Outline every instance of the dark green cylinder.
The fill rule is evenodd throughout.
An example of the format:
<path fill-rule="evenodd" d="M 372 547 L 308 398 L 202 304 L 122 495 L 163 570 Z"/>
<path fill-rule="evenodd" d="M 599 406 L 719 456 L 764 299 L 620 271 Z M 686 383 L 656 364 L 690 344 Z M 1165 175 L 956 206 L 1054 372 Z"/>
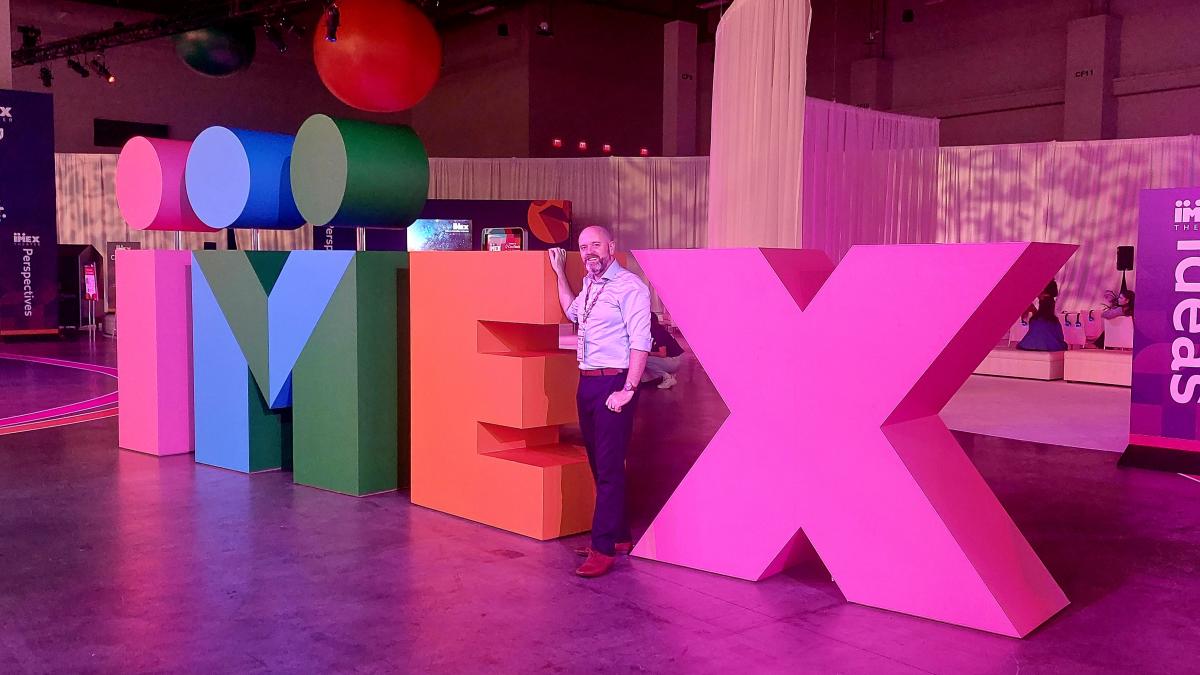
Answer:
<path fill-rule="evenodd" d="M 307 119 L 297 133 L 291 159 L 290 173 L 292 190 L 298 210 L 308 223 L 315 226 L 394 228 L 406 227 L 419 217 L 427 197 L 429 184 L 429 159 L 423 143 L 410 127 L 340 119 L 318 114 Z"/>

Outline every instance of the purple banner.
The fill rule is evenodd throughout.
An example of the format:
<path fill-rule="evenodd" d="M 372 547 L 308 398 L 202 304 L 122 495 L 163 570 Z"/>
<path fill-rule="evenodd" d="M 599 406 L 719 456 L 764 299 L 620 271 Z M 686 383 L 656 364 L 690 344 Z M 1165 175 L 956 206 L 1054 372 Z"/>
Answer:
<path fill-rule="evenodd" d="M 47 94 L 0 90 L 0 276 L 0 334 L 20 334 L 58 331 L 56 204 L 52 97 Z"/>
<path fill-rule="evenodd" d="M 1142 190 L 1140 197 L 1139 232 L 1136 259 L 1137 276 L 1130 432 L 1130 446 L 1125 455 L 1175 456 L 1173 461 L 1121 461 L 1138 465 L 1166 468 L 1186 454 L 1200 461 L 1200 417 L 1197 412 L 1200 395 L 1200 223 L 1200 192 L 1199 188 Z"/>

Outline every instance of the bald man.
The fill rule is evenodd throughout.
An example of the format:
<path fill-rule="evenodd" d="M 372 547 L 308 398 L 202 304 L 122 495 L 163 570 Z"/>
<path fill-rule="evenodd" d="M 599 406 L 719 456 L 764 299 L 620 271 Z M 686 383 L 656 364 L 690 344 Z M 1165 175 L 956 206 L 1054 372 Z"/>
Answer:
<path fill-rule="evenodd" d="M 625 462 L 637 400 L 637 387 L 644 371 L 652 342 L 650 328 L 650 299 L 648 287 L 634 274 L 622 268 L 615 258 L 616 245 L 609 230 L 595 225 L 581 231 L 578 243 L 586 271 L 582 291 L 577 297 L 570 288 L 565 271 L 566 251 L 553 248 L 549 253 L 551 264 L 557 275 L 560 304 L 568 318 L 577 325 L 580 378 L 577 394 L 579 421 L 597 491 L 590 547 L 576 551 L 587 558 L 575 573 L 586 578 L 598 577 L 611 570 L 617 553 L 627 554 L 633 548 L 625 508 Z"/>

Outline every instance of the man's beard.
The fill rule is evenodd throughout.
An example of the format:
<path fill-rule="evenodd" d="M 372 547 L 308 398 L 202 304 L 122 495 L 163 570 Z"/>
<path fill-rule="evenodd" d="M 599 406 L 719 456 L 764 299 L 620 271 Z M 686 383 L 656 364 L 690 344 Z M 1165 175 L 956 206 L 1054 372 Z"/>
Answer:
<path fill-rule="evenodd" d="M 601 272 L 604 268 L 604 262 L 597 256 L 589 256 L 584 259 L 585 267 L 590 274 L 595 275 Z"/>

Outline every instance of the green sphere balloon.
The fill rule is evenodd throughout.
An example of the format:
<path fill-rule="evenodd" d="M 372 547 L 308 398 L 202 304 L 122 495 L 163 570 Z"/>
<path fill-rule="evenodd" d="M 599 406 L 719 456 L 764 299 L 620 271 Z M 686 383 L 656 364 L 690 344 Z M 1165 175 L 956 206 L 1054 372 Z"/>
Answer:
<path fill-rule="evenodd" d="M 429 159 L 424 145 L 411 127 L 340 119 L 318 114 L 307 119 L 297 132 L 292 153 L 290 173 L 293 196 L 301 214 L 312 226 L 405 228 L 420 216 L 428 194 L 429 180 Z"/>
<path fill-rule="evenodd" d="M 256 53 L 256 40 L 253 28 L 247 24 L 231 24 L 223 26 L 206 28 L 186 32 L 175 36 L 174 40 L 176 53 L 189 67 L 202 74 L 215 77 L 222 77 L 234 74 L 249 67 Z"/>

